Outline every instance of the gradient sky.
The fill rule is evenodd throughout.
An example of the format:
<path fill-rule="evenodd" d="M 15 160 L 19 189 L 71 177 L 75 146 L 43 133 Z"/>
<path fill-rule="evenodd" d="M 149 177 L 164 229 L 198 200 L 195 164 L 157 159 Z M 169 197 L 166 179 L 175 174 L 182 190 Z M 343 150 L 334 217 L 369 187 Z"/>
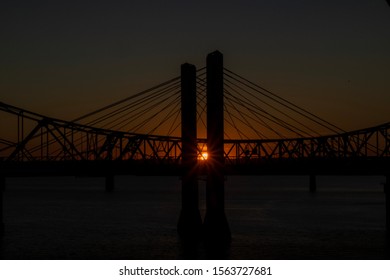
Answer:
<path fill-rule="evenodd" d="M 37 1 L 3 1 L 0 6 L 0 100 L 21 107 L 44 114 L 65 119 L 71 119 L 90 111 L 179 75 L 180 63 L 189 62 L 204 67 L 206 54 L 217 49 L 225 54 L 225 67 L 306 108 L 347 130 L 371 126 L 390 121 L 390 8 L 385 0 L 342 0 L 320 1 L 307 0 L 239 1 Z"/>

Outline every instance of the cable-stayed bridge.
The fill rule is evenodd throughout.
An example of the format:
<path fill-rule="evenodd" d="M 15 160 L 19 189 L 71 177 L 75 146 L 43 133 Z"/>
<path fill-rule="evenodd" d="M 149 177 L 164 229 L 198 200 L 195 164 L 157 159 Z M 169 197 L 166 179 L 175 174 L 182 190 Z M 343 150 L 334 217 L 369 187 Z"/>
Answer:
<path fill-rule="evenodd" d="M 0 141 L 0 155 L 3 166 L 14 163 L 35 163 L 119 161 L 133 162 L 141 165 L 146 164 L 171 165 L 176 167 L 170 171 L 180 173 L 179 167 L 182 159 L 180 84 L 180 76 L 160 85 L 110 105 L 72 121 L 59 120 L 0 102 L 0 109 L 3 120 L 6 124 L 3 128 Z M 224 68 L 224 123 L 224 149 L 225 163 L 229 172 L 235 172 L 235 167 L 253 165 L 265 166 L 285 161 L 301 162 L 306 160 L 337 161 L 350 164 L 354 161 L 367 162 L 371 164 L 388 161 L 390 157 L 390 123 L 348 132 L 280 97 L 250 82 Z M 206 122 L 206 86 L 205 71 L 202 69 L 197 71 L 197 108 L 198 134 L 203 137 L 197 137 L 198 160 L 201 165 L 207 155 Z M 367 168 L 367 172 L 383 175 L 386 169 Z M 251 170 L 255 174 L 262 174 L 262 168 Z M 159 171 L 147 169 L 148 174 Z M 137 171 L 125 170 L 130 174 Z"/>
<path fill-rule="evenodd" d="M 389 183 L 390 165 L 390 122 L 354 131 L 346 131 L 304 108 L 223 67 L 222 54 L 216 52 L 209 55 L 207 67 L 196 70 L 194 65 L 183 64 L 180 76 L 70 121 L 62 120 L 43 115 L 8 104 L 0 103 L 0 113 L 3 124 L 0 140 L 1 177 L 27 176 L 83 175 L 106 176 L 108 185 L 112 189 L 114 175 L 124 174 L 147 175 L 182 175 L 184 184 L 194 185 L 198 175 L 207 175 L 221 181 L 228 174 L 245 175 L 287 174 L 298 175 L 310 175 L 311 190 L 315 190 L 315 175 L 328 174 L 351 175 L 386 175 Z M 197 190 L 195 186 L 187 197 L 197 196 Z M 223 183 L 214 182 L 209 185 L 221 185 L 223 191 Z M 197 204 L 196 200 L 182 205 L 184 209 L 186 204 Z M 209 208 L 221 208 L 214 205 Z"/>

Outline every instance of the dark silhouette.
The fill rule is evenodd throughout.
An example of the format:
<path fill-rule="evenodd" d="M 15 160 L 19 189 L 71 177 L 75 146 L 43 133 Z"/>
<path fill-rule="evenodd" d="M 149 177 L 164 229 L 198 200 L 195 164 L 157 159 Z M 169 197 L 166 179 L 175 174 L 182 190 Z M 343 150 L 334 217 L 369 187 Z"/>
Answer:
<path fill-rule="evenodd" d="M 185 239 L 190 239 L 190 243 L 199 238 L 201 231 L 201 227 L 202 223 L 198 205 L 199 203 L 198 199 L 197 162 L 197 113 L 196 109 L 197 105 L 196 90 L 196 69 L 194 65 L 186 64 L 181 65 L 181 117 L 182 149 L 182 208 L 178 224 L 178 231 L 181 237 Z M 187 251 L 188 246 L 185 246 Z"/>
<path fill-rule="evenodd" d="M 384 184 L 384 188 L 386 199 L 386 222 L 387 234 L 389 238 L 390 236 L 390 175 L 387 175 L 386 178 L 386 180 Z"/>
<path fill-rule="evenodd" d="M 182 240 L 183 258 L 195 258 L 199 256 L 209 258 L 228 258 L 231 235 L 230 229 L 225 213 L 225 175 L 308 175 L 311 194 L 317 191 L 316 175 L 387 175 L 385 184 L 386 202 L 386 233 L 390 234 L 390 202 L 389 193 L 390 147 L 389 143 L 390 123 L 355 131 L 347 132 L 223 67 L 223 55 L 217 51 L 207 55 L 206 79 L 199 79 L 195 65 L 183 64 L 181 68 L 181 112 L 181 136 L 171 136 L 169 132 L 173 126 L 167 129 L 167 135 L 153 134 L 155 129 L 163 125 L 166 117 L 152 123 L 157 126 L 147 133 L 127 132 L 91 126 L 102 120 L 113 122 L 122 119 L 125 112 L 126 121 L 142 117 L 155 108 L 157 103 L 164 105 L 160 111 L 151 113 L 139 122 L 136 128 L 144 126 L 146 121 L 166 110 L 165 102 L 171 98 L 175 101 L 179 78 L 173 79 L 167 82 L 86 115 L 86 118 L 97 115 L 94 121 L 83 124 L 50 118 L 0 102 L 0 110 L 17 118 L 17 143 L 1 140 L 3 157 L 0 161 L 0 229 L 3 233 L 3 194 L 6 177 L 33 176 L 104 176 L 107 192 L 114 192 L 114 175 L 173 175 L 182 177 L 182 206 L 177 228 Z M 260 128 L 256 132 L 259 138 L 225 139 L 225 105 L 242 106 L 243 112 L 236 110 L 245 121 L 250 117 L 249 112 L 260 119 L 275 123 L 277 129 L 268 129 L 277 133 L 279 128 L 298 133 L 296 137 L 269 138 L 261 132 L 269 126 L 258 122 Z M 198 139 L 197 134 L 198 82 L 207 88 L 207 139 Z M 297 112 L 301 118 L 328 129 L 331 133 L 314 137 L 288 121 L 292 118 L 284 112 Z M 258 101 L 260 95 L 283 107 L 278 116 L 268 113 L 235 89 L 252 90 L 258 95 L 251 96 Z M 199 175 L 207 176 L 206 191 L 206 210 L 203 226 L 199 209 L 198 180 Z M 208 158 L 200 165 L 198 144 L 207 144 Z M 239 136 L 244 135 L 235 123 L 231 114 L 227 114 L 231 119 L 230 125 L 237 129 Z M 229 79 L 229 91 L 224 90 L 225 78 Z M 280 114 L 287 116 L 287 120 L 280 120 Z M 156 96 L 163 99 L 152 102 Z M 141 110 L 134 109 L 138 104 Z M 250 123 L 250 129 L 256 130 Z"/>
<path fill-rule="evenodd" d="M 230 229 L 225 215 L 224 202 L 224 136 L 224 102 L 223 98 L 224 94 L 223 89 L 223 56 L 219 51 L 215 51 L 207 56 L 207 150 L 208 152 L 207 167 L 206 203 L 207 207 L 204 223 L 205 238 L 212 244 L 219 242 L 226 242 L 230 241 Z"/>
<path fill-rule="evenodd" d="M 4 228 L 3 213 L 3 195 L 5 188 L 6 183 L 5 178 L 4 176 L 0 176 L 0 237 L 3 236 L 4 232 Z"/>

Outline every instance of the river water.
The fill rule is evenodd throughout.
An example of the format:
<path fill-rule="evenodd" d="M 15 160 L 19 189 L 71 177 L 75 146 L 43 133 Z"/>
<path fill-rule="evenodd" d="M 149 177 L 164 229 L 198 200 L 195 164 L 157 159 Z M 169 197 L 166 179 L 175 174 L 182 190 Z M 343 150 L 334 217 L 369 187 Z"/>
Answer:
<path fill-rule="evenodd" d="M 385 229 L 385 200 L 383 189 L 384 177 L 317 177 L 317 193 L 309 193 L 309 178 L 304 176 L 277 177 L 273 176 L 257 177 L 234 176 L 226 178 L 226 214 L 232 234 L 232 240 L 229 246 L 217 252 L 210 250 L 201 240 L 189 248 L 184 246 L 177 235 L 176 226 L 180 211 L 181 181 L 176 177 L 155 177 L 117 176 L 115 180 L 115 190 L 112 194 L 104 192 L 104 178 L 76 178 L 72 177 L 50 178 L 8 178 L 4 199 L 4 220 L 6 227 L 0 246 L 0 256 L 4 259 L 207 259 L 215 258 L 225 259 L 385 259 L 389 257 Z M 201 215 L 205 215 L 205 181 L 199 181 Z"/>

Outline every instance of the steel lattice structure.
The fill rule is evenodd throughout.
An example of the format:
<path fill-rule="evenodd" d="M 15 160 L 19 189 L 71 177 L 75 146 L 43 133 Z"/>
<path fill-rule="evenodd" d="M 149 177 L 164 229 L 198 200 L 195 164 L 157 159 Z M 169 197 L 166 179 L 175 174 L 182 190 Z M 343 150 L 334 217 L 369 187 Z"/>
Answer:
<path fill-rule="evenodd" d="M 0 110 L 15 115 L 18 119 L 19 126 L 18 134 L 20 138 L 16 144 L 3 139 L 0 143 L 0 149 L 2 161 L 56 161 L 79 160 L 91 161 L 102 160 L 150 160 L 168 163 L 172 162 L 176 163 L 181 160 L 181 138 L 153 135 L 138 134 L 97 128 L 47 117 L 6 104 L 0 102 Z M 227 163 L 234 164 L 249 160 L 254 161 L 262 161 L 282 159 L 322 158 L 333 159 L 360 158 L 364 159 L 375 158 L 390 158 L 390 122 L 379 126 L 339 134 L 308 138 L 272 139 L 225 140 L 225 158 Z M 34 127 L 27 133 L 23 131 L 26 122 L 36 123 Z M 207 139 L 198 139 L 200 154 L 202 145 Z"/>
<path fill-rule="evenodd" d="M 11 123 L 17 122 L 17 128 L 9 124 L 16 132 L 17 137 L 0 137 L 0 156 L 3 174 L 12 164 L 33 163 L 104 163 L 104 168 L 108 168 L 111 161 L 117 169 L 120 163 L 132 168 L 128 173 L 138 170 L 137 166 L 157 166 L 162 170 L 174 170 L 179 175 L 182 158 L 182 139 L 178 129 L 180 125 L 180 78 L 175 78 L 157 86 L 109 105 L 72 121 L 66 121 L 45 116 L 4 103 L 0 103 L 0 113 Z M 226 131 L 235 131 L 239 137 L 231 137 L 225 132 L 224 148 L 226 173 L 263 173 L 272 167 L 274 173 L 291 170 L 297 172 L 299 165 L 308 170 L 313 165 L 317 164 L 317 173 L 328 164 L 341 170 L 356 168 L 358 173 L 364 168 L 369 169 L 369 173 L 388 174 L 390 170 L 390 122 L 378 126 L 347 132 L 290 102 L 234 73 L 224 68 L 225 121 Z M 198 70 L 196 85 L 199 126 L 205 126 L 206 96 L 206 86 L 205 67 Z M 207 139 L 198 136 L 197 143 L 199 165 L 202 166 L 202 154 L 207 147 Z M 129 131 L 123 128 L 133 120 L 137 120 Z M 317 129 L 325 129 L 329 132 L 321 136 Z M 172 122 L 169 126 L 163 126 L 168 119 Z M 281 168 L 274 168 L 277 162 Z M 138 129 L 148 130 L 134 132 Z M 248 132 L 255 136 L 249 137 Z M 158 120 L 150 122 L 153 118 Z M 246 130 L 241 130 L 244 125 Z"/>

